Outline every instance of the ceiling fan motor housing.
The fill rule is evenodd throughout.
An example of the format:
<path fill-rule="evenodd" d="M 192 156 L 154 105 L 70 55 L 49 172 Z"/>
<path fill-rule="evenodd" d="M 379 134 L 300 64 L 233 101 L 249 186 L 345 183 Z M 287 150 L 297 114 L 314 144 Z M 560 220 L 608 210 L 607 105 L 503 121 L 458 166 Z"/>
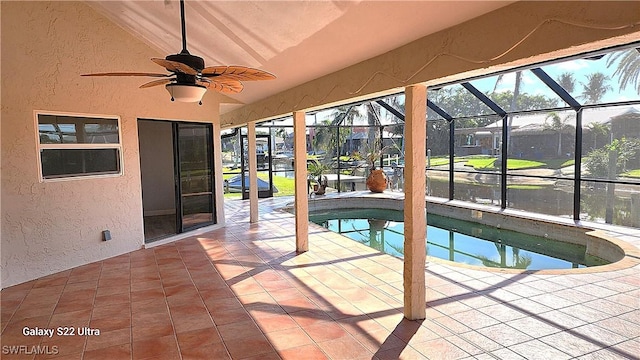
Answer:
<path fill-rule="evenodd" d="M 204 59 L 200 57 L 183 51 L 183 52 L 166 56 L 166 60 L 179 62 L 191 67 L 199 72 L 203 70 L 205 66 Z"/>
<path fill-rule="evenodd" d="M 192 55 L 187 51 L 183 50 L 180 54 L 174 54 L 166 56 L 166 60 L 178 62 L 186 65 L 194 69 L 199 73 L 204 69 L 204 59 L 198 56 Z M 178 84 L 196 84 L 196 76 L 179 72 L 175 72 L 176 78 Z"/>

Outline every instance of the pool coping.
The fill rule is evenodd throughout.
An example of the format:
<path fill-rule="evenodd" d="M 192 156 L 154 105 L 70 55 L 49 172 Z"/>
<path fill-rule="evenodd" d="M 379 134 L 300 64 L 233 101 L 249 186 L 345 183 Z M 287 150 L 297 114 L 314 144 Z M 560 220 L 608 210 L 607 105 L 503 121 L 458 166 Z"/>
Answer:
<path fill-rule="evenodd" d="M 508 269 L 483 267 L 427 256 L 428 261 L 442 264 L 482 271 L 510 274 L 538 274 L 553 275 L 598 273 L 622 270 L 640 265 L 640 229 L 629 228 L 625 227 L 571 219 L 510 209 L 502 209 L 498 207 L 440 198 L 426 197 L 425 206 L 429 212 L 458 219 L 471 221 L 534 235 L 543 236 L 548 232 L 560 233 L 558 240 L 587 246 L 587 252 L 613 262 L 609 264 L 583 268 L 530 270 Z M 395 210 L 403 210 L 404 192 L 394 192 L 374 193 L 367 191 L 355 191 L 357 192 L 334 193 L 309 199 L 309 212 L 334 209 L 361 208 L 371 208 Z M 523 221 L 532 223 L 536 229 L 522 229 Z M 579 235 L 581 239 L 574 238 Z"/>

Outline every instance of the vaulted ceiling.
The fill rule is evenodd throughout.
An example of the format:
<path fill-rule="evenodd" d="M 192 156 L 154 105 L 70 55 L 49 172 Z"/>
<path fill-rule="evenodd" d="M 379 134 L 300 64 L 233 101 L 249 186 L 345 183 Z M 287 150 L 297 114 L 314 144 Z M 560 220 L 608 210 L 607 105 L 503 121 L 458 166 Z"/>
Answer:
<path fill-rule="evenodd" d="M 276 75 L 278 79 L 264 82 L 245 83 L 244 92 L 230 96 L 235 103 L 222 107 L 221 112 L 228 111 L 242 104 L 248 104 L 391 50 L 424 36 L 453 26 L 512 3 L 513 1 L 266 1 L 242 1 L 185 1 L 187 48 L 193 54 L 203 57 L 207 66 L 224 65 L 240 65 L 260 68 Z M 89 1 L 90 5 L 120 26 L 159 51 L 159 56 L 177 53 L 181 50 L 180 9 L 178 0 L 150 1 Z M 133 69 L 115 69 L 129 72 Z"/>

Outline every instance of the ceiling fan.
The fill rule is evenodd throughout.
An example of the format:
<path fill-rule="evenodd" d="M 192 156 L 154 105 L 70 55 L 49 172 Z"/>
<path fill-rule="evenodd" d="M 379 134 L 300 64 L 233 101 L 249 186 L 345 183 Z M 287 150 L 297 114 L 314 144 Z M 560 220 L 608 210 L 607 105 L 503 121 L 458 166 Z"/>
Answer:
<path fill-rule="evenodd" d="M 242 81 L 270 80 L 275 78 L 274 74 L 258 69 L 241 66 L 219 66 L 205 67 L 204 59 L 198 56 L 191 55 L 187 49 L 186 42 L 185 17 L 184 12 L 184 0 L 180 0 L 182 36 L 182 49 L 180 53 L 168 55 L 164 58 L 154 58 L 150 60 L 163 67 L 170 73 L 120 72 L 113 72 L 82 74 L 82 76 L 141 76 L 161 78 L 142 84 L 139 88 L 147 88 L 155 86 L 164 85 L 171 96 L 171 101 L 192 102 L 198 102 L 202 105 L 202 99 L 208 88 L 223 93 L 240 93 L 243 89 Z"/>

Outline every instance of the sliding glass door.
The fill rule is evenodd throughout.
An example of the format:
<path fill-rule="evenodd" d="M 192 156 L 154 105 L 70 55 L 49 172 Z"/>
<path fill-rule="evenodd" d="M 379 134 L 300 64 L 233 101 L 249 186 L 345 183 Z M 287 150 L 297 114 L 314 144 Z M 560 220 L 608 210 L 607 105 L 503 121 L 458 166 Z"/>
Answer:
<path fill-rule="evenodd" d="M 175 134 L 176 169 L 177 183 L 176 199 L 178 204 L 178 226 L 182 232 L 206 225 L 213 224 L 215 217 L 214 210 L 213 189 L 212 128 L 211 124 L 187 123 L 176 123 Z"/>
<path fill-rule="evenodd" d="M 213 190 L 212 128 L 211 124 L 139 119 L 138 126 L 143 203 L 145 242 L 149 243 L 204 226 L 215 224 L 215 202 Z"/>

